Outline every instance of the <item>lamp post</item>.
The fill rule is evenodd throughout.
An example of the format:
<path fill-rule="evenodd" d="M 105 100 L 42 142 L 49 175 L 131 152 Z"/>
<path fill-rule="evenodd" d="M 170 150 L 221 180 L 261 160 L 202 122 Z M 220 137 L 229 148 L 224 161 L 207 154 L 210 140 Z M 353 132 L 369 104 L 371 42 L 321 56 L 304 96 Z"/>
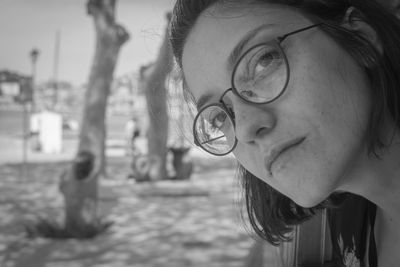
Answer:
<path fill-rule="evenodd" d="M 28 99 L 23 100 L 23 175 L 23 179 L 26 179 L 28 174 L 27 163 L 28 141 L 30 130 L 30 118 L 29 113 L 27 107 L 27 103 Z M 40 51 L 36 48 L 34 48 L 30 51 L 29 55 L 31 60 L 31 87 L 32 101 L 31 109 L 34 113 L 35 111 L 35 84 L 36 64 Z"/>
<path fill-rule="evenodd" d="M 39 56 L 40 53 L 38 49 L 37 48 L 33 48 L 29 53 L 31 61 L 31 68 L 32 86 L 32 110 L 34 113 L 36 108 L 35 89 L 35 84 L 36 66 L 37 60 Z"/>

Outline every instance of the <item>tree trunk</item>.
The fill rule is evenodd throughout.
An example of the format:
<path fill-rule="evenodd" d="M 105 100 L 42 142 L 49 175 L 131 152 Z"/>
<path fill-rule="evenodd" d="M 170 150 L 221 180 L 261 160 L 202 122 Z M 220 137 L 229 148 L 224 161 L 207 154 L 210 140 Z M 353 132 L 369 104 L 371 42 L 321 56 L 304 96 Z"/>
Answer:
<path fill-rule="evenodd" d="M 98 181 L 105 173 L 105 142 L 106 132 L 105 121 L 107 100 L 109 93 L 115 67 L 120 48 L 130 37 L 123 27 L 115 23 L 115 6 L 116 0 L 89 0 L 86 5 L 88 14 L 93 17 L 96 34 L 96 44 L 95 53 L 91 69 L 88 86 L 85 97 L 85 101 L 79 139 L 78 151 L 74 161 L 66 172 L 62 175 L 60 183 L 60 189 L 64 196 L 65 204 L 65 229 L 76 230 L 82 229 L 83 226 L 92 225 L 97 222 L 97 203 Z"/>
<path fill-rule="evenodd" d="M 172 68 L 172 54 L 169 43 L 168 36 L 168 30 L 166 30 L 162 44 L 157 58 L 153 65 L 144 71 L 142 84 L 146 97 L 149 120 L 149 124 L 147 132 L 148 142 L 148 171 L 147 175 L 149 180 L 158 180 L 167 178 L 166 161 L 167 152 L 168 126 L 167 96 L 166 85 L 166 79 Z M 167 17 L 168 22 L 169 22 L 171 14 L 168 12 Z"/>

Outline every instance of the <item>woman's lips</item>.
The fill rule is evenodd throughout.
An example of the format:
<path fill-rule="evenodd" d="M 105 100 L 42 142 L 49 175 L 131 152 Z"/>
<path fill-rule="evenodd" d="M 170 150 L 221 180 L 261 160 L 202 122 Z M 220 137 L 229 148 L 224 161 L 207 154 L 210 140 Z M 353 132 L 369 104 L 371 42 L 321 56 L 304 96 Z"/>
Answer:
<path fill-rule="evenodd" d="M 284 142 L 280 144 L 275 145 L 271 150 L 269 150 L 265 159 L 267 169 L 270 175 L 272 175 L 272 170 L 271 172 L 272 165 L 278 158 L 279 156 L 288 150 L 302 143 L 306 138 L 307 137 L 298 137 L 286 142 Z"/>

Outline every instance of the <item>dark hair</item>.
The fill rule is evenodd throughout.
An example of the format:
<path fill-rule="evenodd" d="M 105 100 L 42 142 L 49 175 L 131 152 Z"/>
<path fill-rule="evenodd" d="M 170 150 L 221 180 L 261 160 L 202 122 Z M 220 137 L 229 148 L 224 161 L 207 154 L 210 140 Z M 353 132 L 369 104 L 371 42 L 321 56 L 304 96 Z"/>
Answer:
<path fill-rule="evenodd" d="M 371 84 L 371 92 L 374 102 L 369 123 L 368 136 L 368 152 L 378 157 L 381 149 L 388 145 L 383 142 L 380 133 L 384 121 L 389 115 L 399 128 L 400 102 L 400 22 L 390 11 L 374 0 L 236 0 L 177 0 L 173 12 L 170 35 L 173 52 L 179 66 L 182 67 L 182 52 L 188 35 L 202 12 L 215 3 L 270 3 L 291 6 L 297 9 L 315 23 L 324 23 L 321 28 L 339 44 L 364 67 Z M 331 195 L 327 200 L 313 208 L 303 208 L 259 179 L 239 165 L 239 174 L 242 178 L 247 213 L 251 225 L 257 234 L 274 245 L 290 238 L 288 234 L 292 231 L 293 226 L 311 217 L 318 209 L 337 204 L 340 199 L 337 194 Z M 359 34 L 346 29 L 340 26 L 347 10 L 351 7 L 355 8 L 353 19 L 363 20 L 375 30 L 383 46 L 383 54 L 379 53 L 369 41 Z"/>

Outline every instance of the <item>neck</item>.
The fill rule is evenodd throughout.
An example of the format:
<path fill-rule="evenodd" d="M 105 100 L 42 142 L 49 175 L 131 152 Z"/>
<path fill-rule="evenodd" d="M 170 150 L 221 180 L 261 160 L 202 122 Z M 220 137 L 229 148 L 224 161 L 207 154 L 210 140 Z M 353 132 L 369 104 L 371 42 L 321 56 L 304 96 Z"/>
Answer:
<path fill-rule="evenodd" d="M 341 189 L 345 191 L 351 192 L 364 197 L 377 205 L 379 209 L 380 209 L 394 220 L 400 223 L 400 206 L 399 202 L 400 190 L 400 133 L 397 128 L 395 134 L 390 135 L 386 139 L 388 146 L 381 150 L 379 154 L 380 158 L 379 158 L 374 155 L 367 155 L 367 153 L 357 161 L 349 176 L 344 179 L 346 182 Z M 393 133 L 391 130 L 385 132 Z"/>

